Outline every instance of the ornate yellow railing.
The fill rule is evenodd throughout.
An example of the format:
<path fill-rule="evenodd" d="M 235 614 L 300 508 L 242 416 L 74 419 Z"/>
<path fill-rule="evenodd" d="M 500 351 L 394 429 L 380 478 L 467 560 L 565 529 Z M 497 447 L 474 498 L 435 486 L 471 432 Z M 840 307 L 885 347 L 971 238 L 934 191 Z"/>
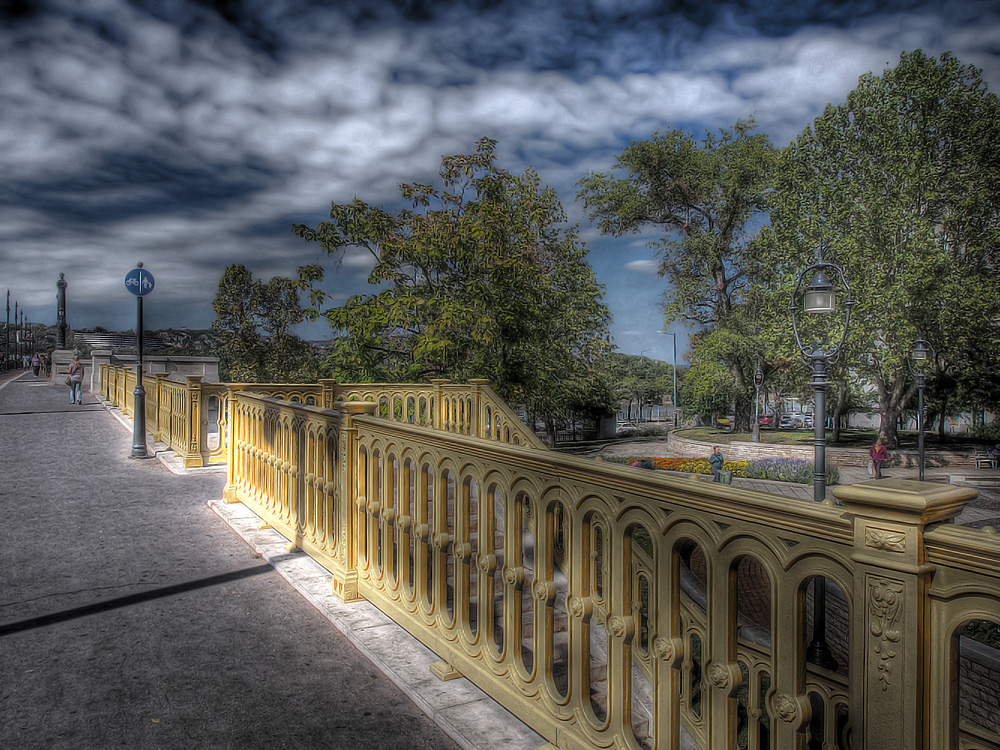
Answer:
<path fill-rule="evenodd" d="M 188 468 L 227 461 L 225 441 L 229 397 L 234 391 L 249 392 L 294 403 L 331 408 L 338 402 L 370 401 L 376 403 L 379 415 L 397 422 L 422 425 L 449 432 L 474 436 L 496 441 L 545 448 L 540 441 L 489 387 L 487 380 L 473 380 L 468 384 L 453 384 L 446 380 L 435 380 L 430 384 L 341 384 L 329 379 L 313 384 L 256 383 L 206 384 L 199 375 L 184 376 L 185 382 L 169 380 L 165 374 L 144 376 L 147 430 L 157 440 L 168 445 L 181 457 Z M 101 397 L 119 408 L 127 416 L 131 416 L 135 378 L 135 368 L 109 364 L 101 364 Z"/>
<path fill-rule="evenodd" d="M 1000 540 L 995 533 L 947 524 L 975 494 L 974 490 L 892 479 L 836 489 L 843 506 L 818 505 L 576 458 L 472 434 L 486 425 L 484 401 L 434 383 L 433 390 L 358 386 L 330 409 L 289 403 L 236 389 L 230 393 L 227 421 L 231 431 L 226 499 L 243 502 L 332 572 L 334 592 L 344 599 L 367 598 L 444 659 L 439 674 L 454 670 L 470 679 L 558 747 L 678 748 L 686 732 L 703 748 L 846 748 L 1000 747 L 1000 733 L 958 720 L 960 633 L 969 620 L 1000 621 Z M 836 670 L 819 667 L 806 660 L 820 608 L 838 612 L 845 632 Z M 420 394 L 437 400 L 426 408 L 443 419 L 448 431 L 421 425 Z M 831 593 L 813 603 L 818 581 Z"/>

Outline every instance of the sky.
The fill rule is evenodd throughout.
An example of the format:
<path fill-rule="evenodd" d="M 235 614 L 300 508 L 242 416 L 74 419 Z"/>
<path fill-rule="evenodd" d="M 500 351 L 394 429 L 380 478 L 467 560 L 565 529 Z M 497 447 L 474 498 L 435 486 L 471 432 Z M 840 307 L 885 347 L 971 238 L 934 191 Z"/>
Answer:
<path fill-rule="evenodd" d="M 143 304 L 146 328 L 208 327 L 219 277 L 227 265 L 243 262 L 257 277 L 292 276 L 300 265 L 326 261 L 333 302 L 366 292 L 371 260 L 353 251 L 336 270 L 319 247 L 292 235 L 292 224 L 315 225 L 328 217 L 330 204 L 359 199 L 391 208 L 398 206 L 400 182 L 433 182 L 444 154 L 471 153 L 480 136 L 497 139 L 500 165 L 517 173 L 530 166 L 556 191 L 590 249 L 589 257 L 613 316 L 611 331 L 619 350 L 671 362 L 673 338 L 664 335 L 660 299 L 664 291 L 649 232 L 620 238 L 603 237 L 577 202 L 575 184 L 588 170 L 608 171 L 624 145 L 678 127 L 698 137 L 752 115 L 777 147 L 786 145 L 831 103 L 841 103 L 862 74 L 895 65 L 901 52 L 921 48 L 934 55 L 947 51 L 980 68 L 992 92 L 1000 91 L 1000 0 L 863 2 L 586 0 L 344 0 L 5 0 L 0 5 L 0 290 L 26 309 L 29 322 L 56 323 L 56 281 L 66 273 L 69 323 L 74 328 L 130 329 L 135 323 L 135 298 L 124 288 L 124 275 L 141 260 L 157 284 Z M 688 331 L 675 325 L 678 358 L 684 360 Z M 308 338 L 324 338 L 329 330 L 315 325 L 300 332 Z"/>

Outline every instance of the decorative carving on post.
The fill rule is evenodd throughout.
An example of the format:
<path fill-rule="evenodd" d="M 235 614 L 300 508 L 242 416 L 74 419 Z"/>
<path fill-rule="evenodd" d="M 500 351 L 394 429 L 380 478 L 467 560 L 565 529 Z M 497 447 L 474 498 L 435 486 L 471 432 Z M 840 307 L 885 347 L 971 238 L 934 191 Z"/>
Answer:
<path fill-rule="evenodd" d="M 895 532 L 885 529 L 870 527 L 866 530 L 866 537 L 865 541 L 866 547 L 901 553 L 905 551 L 905 534 L 900 532 Z"/>
<path fill-rule="evenodd" d="M 932 641 L 928 612 L 928 586 L 936 570 L 928 562 L 923 540 L 926 527 L 954 518 L 977 493 L 970 488 L 900 479 L 888 479 L 838 487 L 832 490 L 854 520 L 854 599 L 861 604 L 852 611 L 852 631 L 863 634 L 862 663 L 850 665 L 851 704 L 854 744 L 859 747 L 926 747 L 924 732 L 934 699 L 927 680 L 921 678 L 934 649 L 940 647 Z"/>
<path fill-rule="evenodd" d="M 185 468 L 201 467 L 203 463 L 200 447 L 202 430 L 201 417 L 201 387 L 202 375 L 186 375 L 187 387 L 189 430 L 187 449 L 187 454 L 184 459 Z"/>
<path fill-rule="evenodd" d="M 781 694 L 774 697 L 773 705 L 776 715 L 783 721 L 789 723 L 795 722 L 798 717 L 798 704 L 792 697 L 786 694 Z"/>
<path fill-rule="evenodd" d="M 895 646 L 901 640 L 901 632 L 897 625 L 904 588 L 903 582 L 889 579 L 870 577 L 868 581 L 868 597 L 867 606 L 870 617 L 869 633 L 878 639 L 873 648 L 879 659 L 877 667 L 878 679 L 883 691 L 887 690 L 892 673 L 892 661 L 896 655 Z"/>

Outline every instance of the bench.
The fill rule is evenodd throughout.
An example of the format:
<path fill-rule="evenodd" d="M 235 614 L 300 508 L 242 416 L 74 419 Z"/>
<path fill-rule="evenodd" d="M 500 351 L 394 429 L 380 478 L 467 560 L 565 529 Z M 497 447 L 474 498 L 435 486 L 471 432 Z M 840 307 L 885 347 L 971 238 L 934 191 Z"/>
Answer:
<path fill-rule="evenodd" d="M 997 457 L 987 450 L 981 450 L 977 449 L 975 452 L 975 456 L 976 468 L 983 468 L 984 466 L 988 468 L 997 468 Z"/>

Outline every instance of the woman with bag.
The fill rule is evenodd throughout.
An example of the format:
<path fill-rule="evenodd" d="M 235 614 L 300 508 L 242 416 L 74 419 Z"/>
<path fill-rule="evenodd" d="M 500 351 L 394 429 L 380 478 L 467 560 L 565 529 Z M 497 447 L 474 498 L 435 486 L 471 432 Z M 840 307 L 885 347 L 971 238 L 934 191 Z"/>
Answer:
<path fill-rule="evenodd" d="M 82 404 L 82 385 L 84 373 L 84 367 L 79 358 L 79 355 L 74 354 L 72 362 L 68 370 L 68 376 L 66 381 L 70 388 L 70 392 L 71 404 Z"/>
<path fill-rule="evenodd" d="M 879 436 L 874 444 L 869 451 L 871 461 L 869 471 L 869 473 L 873 475 L 875 479 L 881 479 L 881 470 L 882 464 L 887 460 L 887 450 L 882 441 L 881 435 Z"/>

